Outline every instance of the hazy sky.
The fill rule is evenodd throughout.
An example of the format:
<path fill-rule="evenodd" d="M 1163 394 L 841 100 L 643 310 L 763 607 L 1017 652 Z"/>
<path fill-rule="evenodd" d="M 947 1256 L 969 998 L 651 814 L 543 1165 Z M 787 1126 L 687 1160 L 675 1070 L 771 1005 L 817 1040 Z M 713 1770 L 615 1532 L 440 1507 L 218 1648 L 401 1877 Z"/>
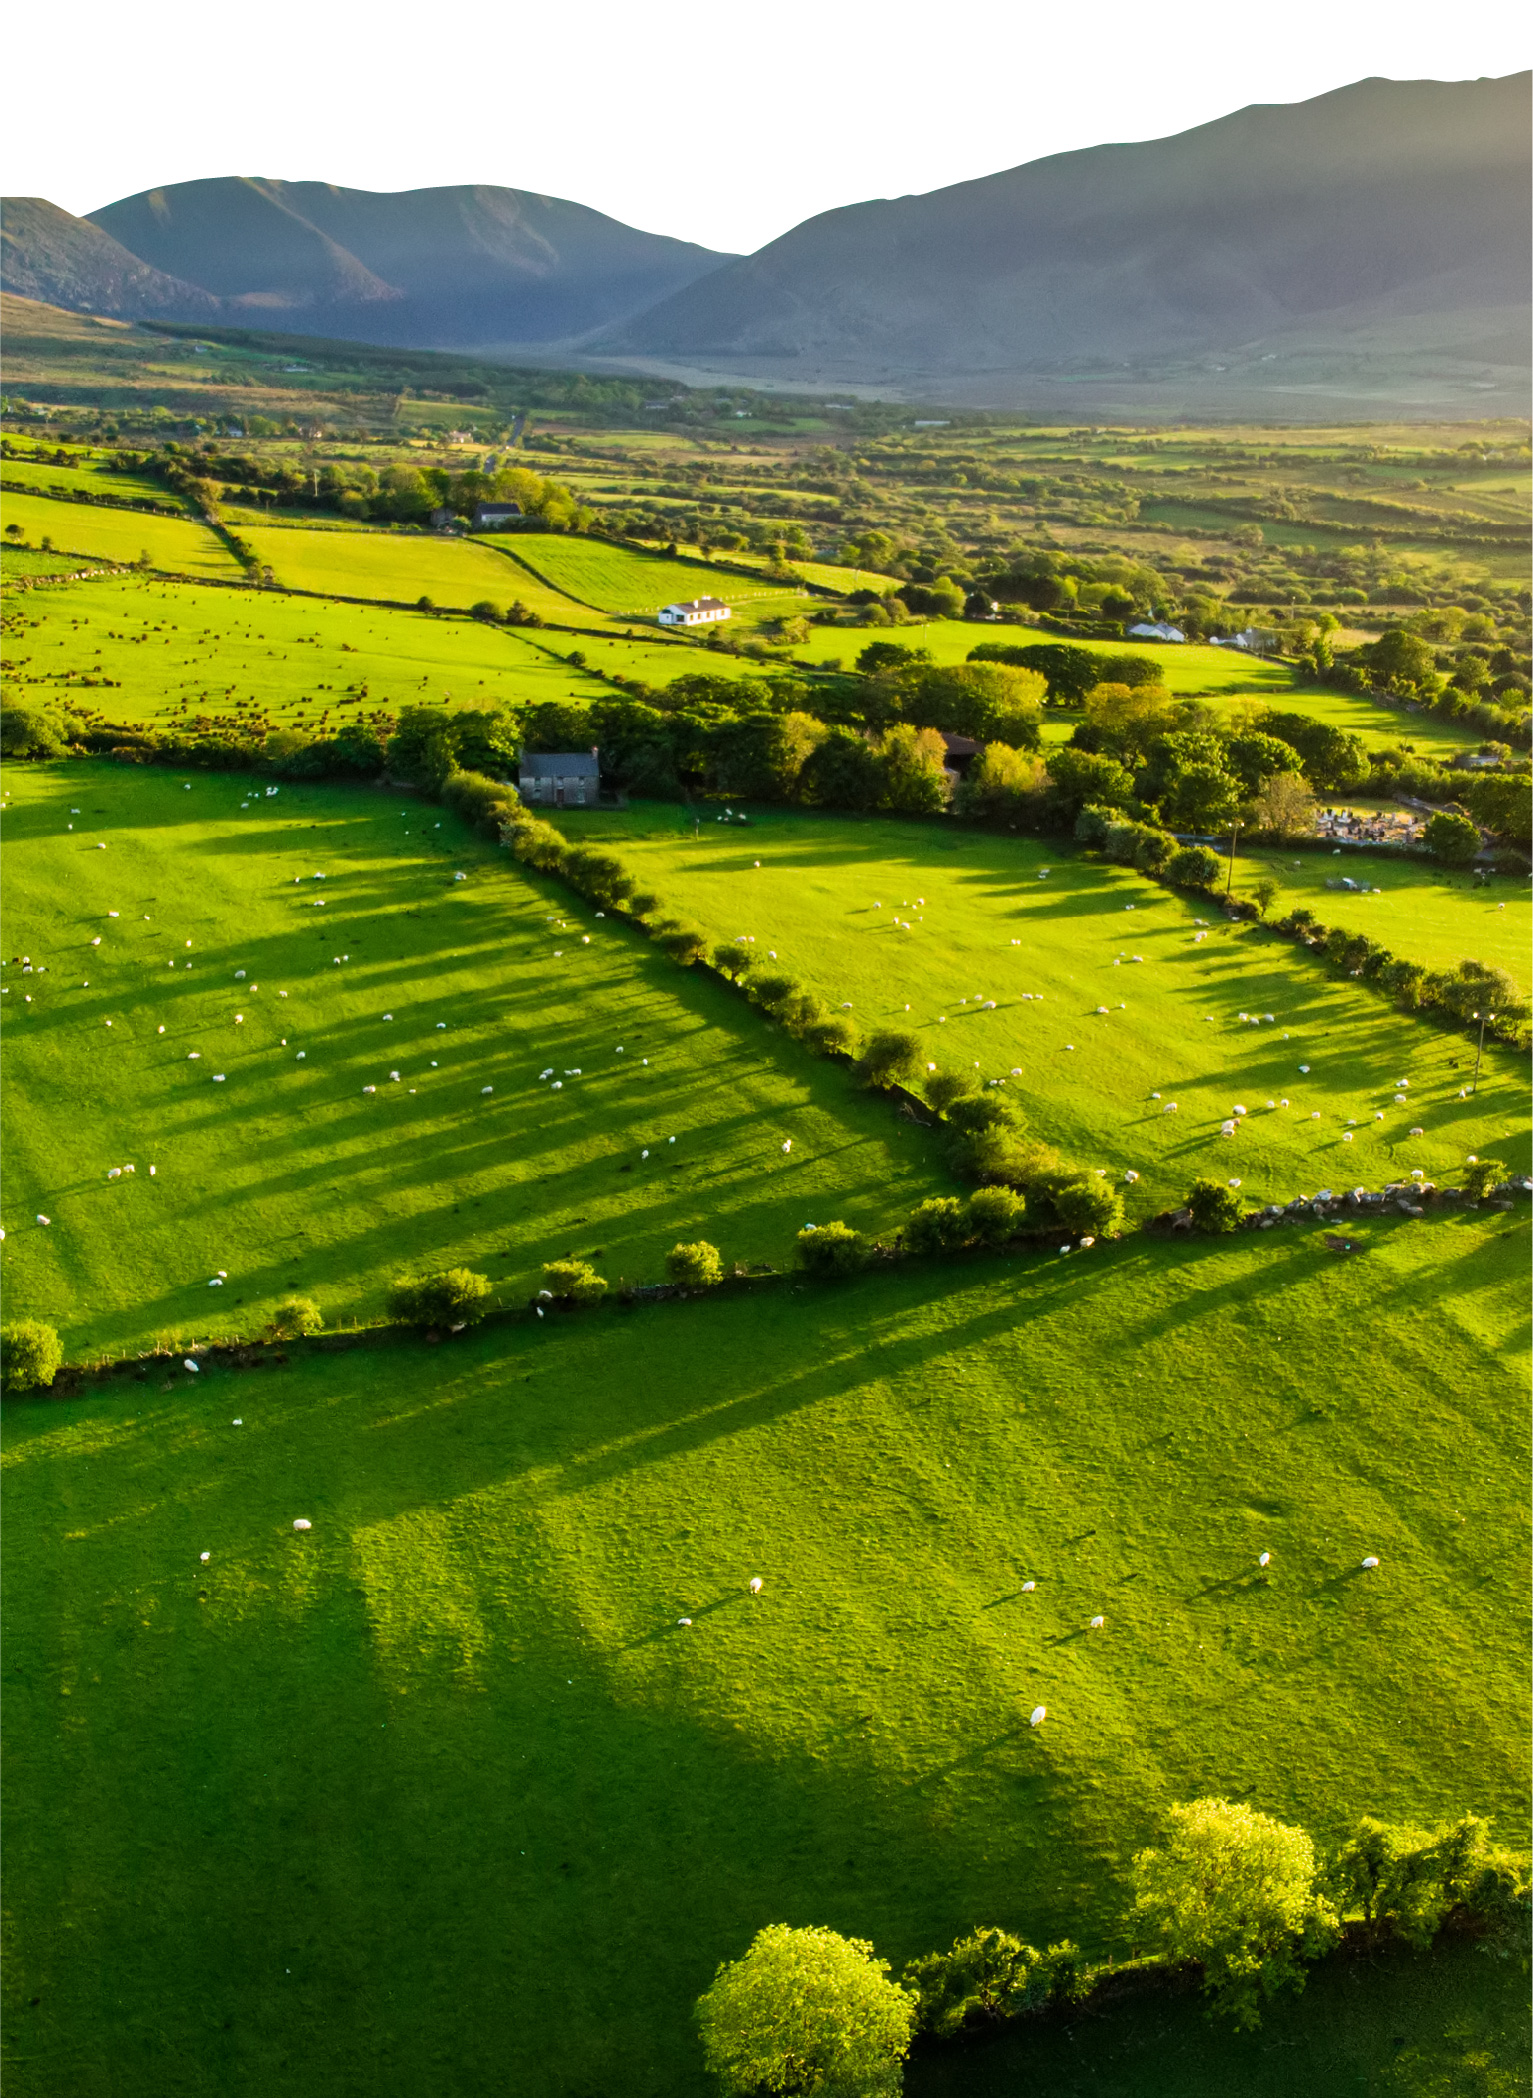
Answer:
<path fill-rule="evenodd" d="M 865 198 L 923 191 L 1075 147 L 1169 135 L 1253 102 L 1298 101 L 1365 76 L 1456 79 L 1511 73 L 1527 65 L 1529 37 L 1511 0 L 1291 0 L 1277 11 L 1182 0 L 1037 5 L 1035 0 L 975 0 L 961 9 L 788 0 L 761 9 L 685 0 L 658 7 L 603 0 L 460 0 L 452 7 L 337 6 L 334 0 L 270 0 L 256 9 L 167 0 L 79 0 L 62 15 L 30 6 L 9 17 L 5 42 L 11 82 L 0 168 L 5 193 L 40 194 L 78 214 L 157 184 L 240 173 L 386 190 L 464 182 L 500 183 L 578 200 L 639 226 L 725 249 L 752 250 L 812 213 Z"/>

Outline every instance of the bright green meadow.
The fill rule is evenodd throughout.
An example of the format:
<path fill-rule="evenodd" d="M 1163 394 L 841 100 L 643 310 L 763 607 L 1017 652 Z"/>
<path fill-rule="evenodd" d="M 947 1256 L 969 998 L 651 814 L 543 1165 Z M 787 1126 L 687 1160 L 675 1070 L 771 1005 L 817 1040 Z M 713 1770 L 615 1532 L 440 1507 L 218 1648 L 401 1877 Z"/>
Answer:
<path fill-rule="evenodd" d="M 46 497 L 6 491 L 2 506 L 5 523 L 19 525 L 29 541 L 39 544 L 47 536 L 64 552 L 93 556 L 118 563 L 135 564 L 147 553 L 151 567 L 179 575 L 243 579 L 243 570 L 218 535 L 202 522 L 102 506 L 53 501 Z"/>
<path fill-rule="evenodd" d="M 257 1329 L 286 1290 L 314 1294 L 330 1323 L 378 1315 L 394 1274 L 462 1263 L 490 1272 L 505 1303 L 526 1302 L 545 1262 L 574 1251 L 619 1283 L 664 1281 L 664 1253 L 678 1241 L 707 1235 L 732 1260 L 786 1264 L 801 1224 L 836 1216 L 887 1233 L 927 1194 L 950 1189 L 935 1140 L 761 1020 L 722 984 L 678 969 L 623 919 L 603 918 L 470 834 L 447 812 L 368 788 L 250 786 L 241 776 L 175 773 L 98 763 L 12 769 L 7 850 L 7 955 L 7 988 L 6 1251 L 12 1297 L 62 1329 L 72 1355 Z"/>
<path fill-rule="evenodd" d="M 1229 923 L 1216 906 L 1041 840 L 1000 838 L 932 823 L 761 810 L 743 827 L 707 820 L 696 836 L 677 810 L 641 803 L 619 816 L 561 816 L 571 835 L 609 838 L 638 877 L 722 941 L 745 935 L 863 1027 L 914 1030 L 931 1063 L 1001 1081 L 1034 1130 L 1083 1167 L 1142 1177 L 1125 1188 L 1131 1217 L 1179 1203 L 1194 1176 L 1237 1177 L 1247 1202 L 1285 1201 L 1324 1186 L 1379 1186 L 1414 1169 L 1450 1182 L 1471 1154 L 1495 1155 L 1526 1171 L 1528 1144 L 1523 1077 L 1510 1054 L 1488 1048 L 1477 1097 L 1463 1098 L 1474 1056 L 1464 1037 L 1398 1013 L 1376 993 L 1332 975 L 1307 951 L 1252 923 Z M 1441 905 L 1462 910 L 1467 953 L 1482 903 L 1457 891 Z"/>
<path fill-rule="evenodd" d="M 111 2098 L 263 2092 L 297 2072 L 326 2093 L 702 2093 L 691 2001 L 764 1920 L 829 1923 L 900 1961 L 980 1921 L 1122 1951 L 1126 1865 L 1169 1802 L 1213 1791 L 1251 1800 L 1331 1837 L 1362 1810 L 1429 1822 L 1473 1806 L 1524 1841 L 1526 1704 L 1526 1411 L 1520 1389 L 1527 1218 L 1468 1216 L 1373 1230 L 1367 1257 L 1338 1265 L 1313 1233 L 1015 1258 L 486 1330 L 448 1345 L 152 1374 L 61 1404 L 13 1407 L 7 1441 L 8 1683 L 11 1947 L 6 1972 L 18 2087 Z M 1164 2088 L 1264 2089 L 1263 2035 L 1217 2041 L 1224 2079 Z M 1309 2089 L 1352 2093 L 1348 2049 L 1323 2071 L 1309 2050 Z"/>

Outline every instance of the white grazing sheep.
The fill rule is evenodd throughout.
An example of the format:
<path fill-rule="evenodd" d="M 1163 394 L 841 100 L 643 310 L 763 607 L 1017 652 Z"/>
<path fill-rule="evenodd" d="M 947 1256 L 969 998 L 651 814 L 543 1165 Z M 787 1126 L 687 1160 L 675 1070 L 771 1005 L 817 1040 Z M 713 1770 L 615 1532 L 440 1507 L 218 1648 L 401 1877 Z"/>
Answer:
<path fill-rule="evenodd" d="M 764 1584 L 760 1576 L 750 1578 L 748 1585 L 749 1592 L 753 1595 L 760 1595 Z"/>
<path fill-rule="evenodd" d="M 391 1082 L 400 1082 L 400 1075 L 398 1071 L 391 1071 L 389 1075 Z"/>
<path fill-rule="evenodd" d="M 792 1140 L 785 1140 L 781 1147 L 783 1154 L 791 1153 L 792 1144 Z"/>
<path fill-rule="evenodd" d="M 51 1219 L 45 1215 L 38 1213 L 36 1216 L 36 1223 L 41 1226 L 47 1226 L 51 1224 Z"/>
<path fill-rule="evenodd" d="M 297 1051 L 295 1060 L 306 1060 L 306 1052 L 302 1051 Z"/>
<path fill-rule="evenodd" d="M 1101 1629 L 1105 1627 L 1105 1616 L 1099 1614 L 1090 1620 L 1090 1629 Z"/>
<path fill-rule="evenodd" d="M 1257 1563 L 1259 1567 L 1266 1568 L 1269 1564 L 1271 1559 L 1271 1555 L 1270 1551 L 1264 1551 L 1259 1555 Z"/>
<path fill-rule="evenodd" d="M 1377 1569 L 1380 1563 L 1379 1558 L 1374 1555 L 1364 1556 L 1361 1562 L 1361 1568 L 1365 1570 L 1372 1570 Z"/>
<path fill-rule="evenodd" d="M 487 1085 L 481 1088 L 482 1095 L 487 1095 L 492 1094 L 494 1088 L 490 1085 Z"/>
<path fill-rule="evenodd" d="M 641 1160 L 647 1159 L 649 1155 L 648 1148 L 641 1150 Z"/>
<path fill-rule="evenodd" d="M 676 1621 L 678 1628 L 692 1628 L 693 1620 L 689 1617 L 681 1617 Z"/>
<path fill-rule="evenodd" d="M 184 1368 L 193 1373 L 200 1373 L 200 1365 L 194 1358 L 183 1358 L 183 1364 Z"/>
<path fill-rule="evenodd" d="M 1229 1138 L 1235 1136 L 1237 1125 L 1233 1120 L 1224 1120 L 1220 1126 L 1220 1135 Z"/>
<path fill-rule="evenodd" d="M 115 1167 L 108 1170 L 107 1177 L 110 1179 L 115 1179 L 121 1177 L 121 1167 Z"/>
<path fill-rule="evenodd" d="M 211 1553 L 208 1551 L 203 1551 L 200 1555 L 200 1563 L 205 1564 L 209 1563 L 211 1558 Z"/>
<path fill-rule="evenodd" d="M 1174 1114 L 1178 1112 L 1178 1106 L 1175 1102 L 1166 1104 L 1163 1108 L 1163 1114 Z"/>
<path fill-rule="evenodd" d="M 1299 1066 L 1300 1074 L 1307 1074 L 1311 1067 L 1306 1063 Z"/>
<path fill-rule="evenodd" d="M 1290 1103 L 1288 1099 L 1285 1098 L 1280 1100 L 1278 1104 L 1280 1107 L 1285 1109 L 1289 1107 Z"/>
<path fill-rule="evenodd" d="M 1137 1183 L 1140 1177 L 1139 1173 L 1132 1169 L 1126 1169 L 1123 1176 L 1126 1183 L 1131 1184 Z"/>
<path fill-rule="evenodd" d="M 1040 1704 L 1034 1708 L 1030 1716 L 1030 1727 L 1035 1729 L 1043 1723 L 1047 1716 L 1047 1707 Z"/>
<path fill-rule="evenodd" d="M 1239 1177 L 1228 1179 L 1227 1186 L 1232 1190 L 1238 1190 L 1242 1183 Z"/>
<path fill-rule="evenodd" d="M 1232 1107 L 1232 1114 L 1237 1117 L 1245 1117 L 1248 1111 L 1244 1105 L 1237 1104 Z"/>
<path fill-rule="evenodd" d="M 293 1521 L 293 1529 L 298 1532 L 305 1532 L 311 1529 L 312 1525 L 309 1519 L 299 1518 Z"/>
<path fill-rule="evenodd" d="M 225 1074 L 213 1074 L 213 1082 L 218 1083 L 226 1082 L 225 1078 Z"/>
<path fill-rule="evenodd" d="M 1023 1583 L 1021 1592 L 1024 1594 L 1034 1592 L 1036 1588 L 1036 1581 L 1031 1579 Z"/>
<path fill-rule="evenodd" d="M 152 1177 L 156 1176 L 157 1168 L 155 1165 L 151 1164 L 148 1169 L 148 1173 Z"/>
<path fill-rule="evenodd" d="M 364 1094 L 372 1094 L 376 1092 L 376 1087 L 372 1085 L 366 1085 L 362 1090 Z"/>

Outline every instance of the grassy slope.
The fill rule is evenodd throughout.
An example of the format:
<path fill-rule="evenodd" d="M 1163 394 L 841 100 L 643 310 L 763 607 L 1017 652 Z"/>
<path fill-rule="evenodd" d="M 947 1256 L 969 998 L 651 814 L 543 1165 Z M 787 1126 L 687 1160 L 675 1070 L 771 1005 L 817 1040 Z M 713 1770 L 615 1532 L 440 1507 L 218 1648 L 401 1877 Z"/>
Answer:
<path fill-rule="evenodd" d="M 377 607 L 332 604 L 270 592 L 238 593 L 125 577 L 30 594 L 12 608 L 18 624 L 7 636 L 7 659 L 29 678 L 71 670 L 103 673 L 120 681 L 120 688 L 94 688 L 77 695 L 112 720 L 151 721 L 167 716 L 184 695 L 192 714 L 222 705 L 227 686 L 238 700 L 258 698 L 277 721 L 315 721 L 328 706 L 333 719 L 428 700 L 477 705 L 503 700 L 522 704 L 596 698 L 607 689 L 518 634 L 467 621 Z M 345 692 L 364 683 L 369 691 L 364 707 L 342 707 Z M 47 684 L 30 688 L 40 696 L 51 696 Z"/>
<path fill-rule="evenodd" d="M 913 1027 L 940 1065 L 979 1064 L 985 1079 L 1002 1075 L 1035 1129 L 1084 1166 L 1141 1172 L 1130 1214 L 1150 1213 L 1181 1197 L 1194 1174 L 1238 1175 L 1250 1201 L 1283 1200 L 1326 1184 L 1375 1186 L 1416 1166 L 1443 1180 L 1471 1153 L 1504 1157 L 1524 1171 L 1529 1157 L 1524 1083 L 1510 1057 L 1489 1054 L 1478 1101 L 1458 1099 L 1472 1056 L 1463 1037 L 1396 1013 L 1374 994 L 1330 974 L 1284 940 L 1123 870 L 1081 859 L 1058 844 L 981 835 L 932 824 L 761 811 L 746 831 L 708 824 L 695 842 L 677 812 L 649 803 L 618 817 L 560 817 L 570 832 L 610 838 L 639 877 L 723 939 L 747 932 L 835 1005 L 850 998 L 859 1025 Z M 1237 1102 L 1252 1111 L 1233 1142 L 1217 1133 Z M 1409 1106 L 1394 1107 L 1396 1078 L 1409 1078 Z M 1241 1011 L 1275 1015 L 1273 1026 L 1242 1024 Z M 1194 944 L 1194 916 L 1212 920 L 1206 943 Z"/>
<path fill-rule="evenodd" d="M 284 1289 L 314 1291 L 330 1318 L 376 1312 L 392 1272 L 464 1261 L 489 1271 L 511 1301 L 526 1301 L 546 1260 L 600 1248 L 612 1279 L 663 1280 L 663 1255 L 677 1240 L 708 1236 L 732 1259 L 787 1261 L 800 1224 L 834 1215 L 888 1229 L 945 1179 L 929 1137 L 789 1041 L 717 984 L 679 971 L 630 928 L 541 885 L 443 811 L 367 790 L 286 787 L 273 799 L 236 777 L 122 769 L 105 762 L 12 770 L 7 861 L 7 950 L 46 965 L 46 975 L 7 969 L 6 1251 L 14 1300 L 62 1327 L 74 1352 L 144 1343 L 158 1333 L 252 1332 Z M 554 1095 L 537 1074 L 581 1068 Z M 132 1161 L 137 1176 L 109 1184 L 107 1168 Z"/>
<path fill-rule="evenodd" d="M 262 562 L 271 566 L 280 585 L 299 590 L 412 604 L 423 594 L 444 606 L 463 609 L 484 598 L 504 607 L 518 592 L 518 579 L 493 551 L 472 541 L 431 535 L 408 536 L 378 532 L 313 532 L 299 528 L 251 527 L 243 531 Z"/>
<path fill-rule="evenodd" d="M 518 536 L 513 542 L 518 558 L 555 588 L 616 617 L 651 618 L 664 605 L 683 598 L 710 595 L 738 608 L 747 618 L 801 612 L 810 608 L 806 593 L 792 588 L 774 587 L 701 562 L 645 554 L 601 540 L 546 534 Z"/>
<path fill-rule="evenodd" d="M 1526 1789 L 1526 1411 L 1519 1368 L 1527 1215 L 1376 1229 L 1367 1259 L 1336 1265 L 1309 1234 L 910 1270 L 835 1288 L 500 1329 L 454 1344 L 173 1378 L 9 1413 L 7 1518 L 10 1840 L 12 2030 L 23 2033 L 29 2088 L 111 2098 L 266 2092 L 294 2062 L 326 2093 L 701 2093 L 689 2004 L 763 1921 L 828 1922 L 901 1960 L 979 1921 L 1118 1947 L 1127 1863 L 1169 1801 L 1217 1789 L 1296 1817 L 1325 1837 L 1363 1810 L 1428 1821 L 1477 1807 L 1521 1841 Z M 1318 2092 L 1356 2090 L 1339 2065 L 1305 2079 Z"/>
<path fill-rule="evenodd" d="M 223 542 L 203 523 L 7 492 L 0 507 L 6 524 L 17 523 L 34 543 L 49 535 L 58 547 L 70 553 L 91 554 L 114 561 L 135 562 L 147 550 L 152 566 L 178 574 L 238 578 L 244 573 Z"/>
<path fill-rule="evenodd" d="M 185 505 L 165 481 L 121 471 L 114 463 L 91 464 L 83 460 L 68 466 L 7 458 L 0 460 L 0 478 L 44 496 L 59 489 L 153 501 L 185 511 Z"/>
<path fill-rule="evenodd" d="M 1394 951 L 1432 967 L 1452 967 L 1466 955 L 1505 969 L 1524 987 L 1529 981 L 1529 919 L 1533 900 L 1526 877 L 1491 876 L 1479 887 L 1466 875 L 1390 853 L 1348 853 L 1340 863 L 1349 878 L 1384 892 L 1365 896 L 1327 889 L 1326 881 L 1339 878 L 1334 856 L 1286 855 L 1275 849 L 1259 849 L 1244 856 L 1236 887 L 1249 891 L 1259 875 L 1270 874 L 1280 883 L 1280 895 L 1270 908 L 1275 917 L 1300 904 L 1312 909 L 1323 923 L 1367 932 Z"/>

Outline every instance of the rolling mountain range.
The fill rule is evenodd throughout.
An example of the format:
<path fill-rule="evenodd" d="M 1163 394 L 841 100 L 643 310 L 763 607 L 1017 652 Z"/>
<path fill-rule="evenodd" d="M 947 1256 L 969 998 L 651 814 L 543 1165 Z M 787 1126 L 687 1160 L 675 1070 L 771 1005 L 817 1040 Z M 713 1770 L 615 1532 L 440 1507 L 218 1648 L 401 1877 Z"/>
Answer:
<path fill-rule="evenodd" d="M 5 201 L 3 287 L 49 303 L 124 317 L 212 321 L 421 348 L 562 342 L 620 321 L 731 258 L 689 243 L 638 231 L 581 204 L 483 184 L 380 194 L 330 185 L 228 177 L 141 192 L 78 220 L 35 198 Z"/>
<path fill-rule="evenodd" d="M 141 193 L 77 220 L 34 198 L 4 206 L 4 285 L 32 298 L 120 316 L 243 323 L 411 347 L 544 352 L 551 360 L 820 389 L 843 386 L 1000 406 L 1057 404 L 1065 413 L 1218 404 L 1245 412 L 1525 413 L 1529 357 L 1529 75 L 1461 82 L 1366 80 L 1298 105 L 1257 105 L 1171 138 L 1064 153 L 920 196 L 862 203 L 816 215 L 749 257 L 732 257 L 634 230 L 581 205 L 483 185 L 388 194 L 232 177 Z"/>

